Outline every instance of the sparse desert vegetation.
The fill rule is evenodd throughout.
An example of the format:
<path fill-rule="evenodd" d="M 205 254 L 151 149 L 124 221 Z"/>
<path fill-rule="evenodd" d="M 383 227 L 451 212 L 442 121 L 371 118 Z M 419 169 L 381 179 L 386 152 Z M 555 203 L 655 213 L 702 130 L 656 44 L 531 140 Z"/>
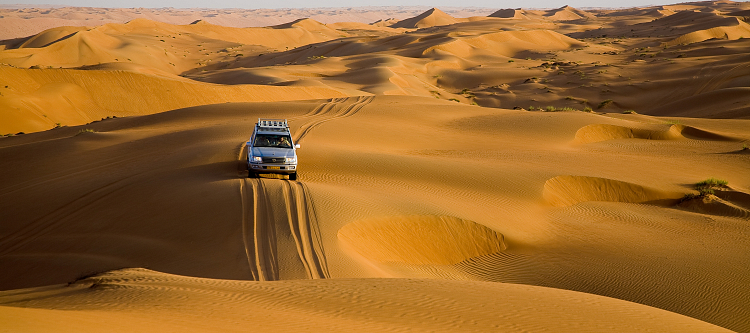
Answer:
<path fill-rule="evenodd" d="M 614 103 L 614 101 L 610 99 L 608 99 L 603 101 L 596 107 L 599 109 L 605 108 Z"/>
<path fill-rule="evenodd" d="M 96 131 L 90 128 L 86 128 L 84 129 L 80 129 L 77 134 L 78 135 L 88 133 L 92 133 L 96 132 Z"/>
<path fill-rule="evenodd" d="M 728 183 L 726 180 L 714 178 L 709 178 L 695 184 L 694 188 L 698 191 L 698 194 L 688 194 L 683 197 L 680 201 L 686 201 L 696 199 L 704 198 L 710 195 L 714 195 L 716 190 L 722 190 L 727 188 Z"/>

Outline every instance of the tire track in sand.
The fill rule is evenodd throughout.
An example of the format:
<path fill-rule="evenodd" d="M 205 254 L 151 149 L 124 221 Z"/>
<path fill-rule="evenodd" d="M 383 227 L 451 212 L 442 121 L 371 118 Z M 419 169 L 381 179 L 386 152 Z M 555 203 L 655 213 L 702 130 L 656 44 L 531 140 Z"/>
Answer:
<path fill-rule="evenodd" d="M 284 279 L 283 275 L 303 271 L 309 279 L 320 279 L 330 277 L 315 208 L 306 185 L 299 182 L 284 180 L 242 179 L 240 186 L 242 205 L 242 235 L 247 261 L 254 280 L 267 281 Z M 283 256 L 282 251 L 296 252 L 296 260 L 280 260 Z"/>
<path fill-rule="evenodd" d="M 295 271 L 295 265 L 300 265 L 309 279 L 330 278 L 315 207 L 308 188 L 304 183 L 286 180 L 278 181 L 242 178 L 240 182 L 240 191 L 242 206 L 242 234 L 245 254 L 253 279 L 259 281 L 276 280 L 280 279 L 282 271 Z M 293 134 L 294 142 L 299 142 L 316 127 L 328 121 L 352 116 L 374 100 L 374 95 L 344 98 L 333 98 L 317 106 L 302 116 L 291 118 L 290 120 L 313 118 L 314 120 L 305 123 Z M 299 262 L 279 261 L 279 248 L 289 244 L 283 244 L 287 232 L 293 240 Z M 239 148 L 238 176 L 244 177 L 246 151 L 244 144 Z M 266 186 L 281 186 L 280 191 L 269 190 Z"/>
<path fill-rule="evenodd" d="M 286 211 L 290 229 L 295 242 L 299 258 L 300 258 L 310 279 L 318 279 L 330 277 L 318 222 L 313 202 L 306 185 L 302 182 L 283 180 L 284 185 L 283 190 L 286 200 Z"/>
<path fill-rule="evenodd" d="M 299 142 L 312 130 L 322 124 L 329 121 L 349 117 L 355 114 L 374 100 L 374 96 L 361 96 L 356 97 L 333 99 L 326 103 L 320 105 L 310 112 L 310 116 L 325 116 L 321 119 L 315 120 L 304 124 L 293 134 L 294 142 Z M 349 101 L 354 103 L 346 105 Z M 341 108 L 342 104 L 347 106 Z M 332 116 L 327 115 L 333 112 Z"/>
<path fill-rule="evenodd" d="M 343 98 L 331 98 L 328 102 L 320 104 L 315 108 L 301 117 L 309 117 L 328 113 L 338 104 L 345 102 L 348 98 L 347 96 Z M 291 119 L 296 119 L 301 118 L 299 117 L 295 117 Z"/>
<path fill-rule="evenodd" d="M 255 180 L 241 179 L 242 217 L 242 233 L 245 252 L 250 270 L 255 281 L 270 281 L 278 279 L 278 265 L 275 230 L 272 224 L 272 219 L 267 215 L 271 211 L 265 188 L 261 180 Z"/>

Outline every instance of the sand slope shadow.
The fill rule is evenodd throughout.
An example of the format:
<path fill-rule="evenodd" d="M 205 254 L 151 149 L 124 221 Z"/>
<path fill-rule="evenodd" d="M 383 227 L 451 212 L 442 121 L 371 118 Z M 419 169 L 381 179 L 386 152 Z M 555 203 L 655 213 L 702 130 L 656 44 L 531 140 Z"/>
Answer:
<path fill-rule="evenodd" d="M 732 217 L 747 219 L 750 218 L 750 194 L 742 192 L 729 190 L 717 190 L 714 195 L 699 196 L 688 200 L 684 200 L 677 205 L 678 207 L 699 213 L 704 214 Z"/>
<path fill-rule="evenodd" d="M 662 45 L 667 46 L 683 45 L 701 42 L 711 39 L 720 39 L 735 40 L 750 37 L 750 26 L 739 18 L 733 17 L 726 17 L 720 21 L 722 25 L 713 27 L 707 29 L 699 30 L 684 34 L 676 38 L 663 43 Z"/>

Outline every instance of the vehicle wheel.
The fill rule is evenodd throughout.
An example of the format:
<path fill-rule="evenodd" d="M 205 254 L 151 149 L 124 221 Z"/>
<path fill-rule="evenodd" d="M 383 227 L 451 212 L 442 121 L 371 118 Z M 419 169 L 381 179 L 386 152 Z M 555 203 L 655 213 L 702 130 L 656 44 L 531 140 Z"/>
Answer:
<path fill-rule="evenodd" d="M 248 171 L 248 178 L 258 178 L 259 175 L 256 173 L 252 171 Z"/>
<path fill-rule="evenodd" d="M 297 180 L 297 173 L 292 173 L 290 174 L 289 175 L 289 180 Z"/>

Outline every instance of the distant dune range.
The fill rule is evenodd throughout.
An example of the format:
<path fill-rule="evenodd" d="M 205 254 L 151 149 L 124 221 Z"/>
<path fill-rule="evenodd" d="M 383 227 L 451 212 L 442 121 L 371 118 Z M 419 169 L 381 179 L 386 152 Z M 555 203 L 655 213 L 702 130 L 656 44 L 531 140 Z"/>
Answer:
<path fill-rule="evenodd" d="M 280 9 L 218 9 L 206 8 L 190 9 L 168 8 L 102 8 L 80 7 L 18 8 L 12 5 L 0 5 L 0 14 L 3 22 L 0 26 L 0 40 L 26 37 L 37 34 L 45 30 L 62 26 L 96 26 L 112 23 L 124 23 L 136 19 L 144 19 L 171 24 L 182 25 L 201 20 L 217 25 L 240 28 L 249 27 L 262 27 L 283 24 L 301 18 L 309 18 L 323 23 L 354 22 L 367 24 L 382 20 L 393 19 L 397 21 L 418 15 L 430 8 L 422 6 L 391 6 L 338 8 Z M 492 13 L 493 9 L 470 7 L 440 7 L 451 15 L 459 17 L 484 16 Z"/>
<path fill-rule="evenodd" d="M 633 110 L 651 115 L 723 118 L 746 118 L 750 116 L 747 98 L 750 66 L 742 56 L 746 48 L 741 38 L 750 38 L 750 26 L 734 13 L 740 13 L 745 3 L 719 4 L 715 11 L 663 6 L 656 19 L 639 11 L 597 11 L 587 12 L 567 6 L 549 11 L 520 10 L 498 11 L 487 17 L 455 18 L 436 8 L 391 24 L 338 23 L 325 25 L 311 19 L 298 19 L 286 24 L 262 28 L 230 28 L 199 21 L 180 26 L 138 18 L 122 25 L 113 23 L 95 27 L 62 27 L 50 29 L 30 37 L 6 42 L 6 49 L 0 52 L 0 62 L 29 71 L 29 75 L 5 68 L 0 83 L 0 103 L 4 118 L 20 120 L 0 123 L 0 134 L 38 131 L 64 125 L 78 125 L 110 116 L 148 114 L 187 106 L 238 101 L 266 101 L 378 94 L 433 97 L 489 107 L 599 109 L 603 111 Z M 149 84 L 134 84 L 140 88 L 152 90 L 152 100 L 162 100 L 168 84 L 155 84 L 160 80 L 189 83 L 188 98 L 170 98 L 174 103 L 152 102 L 136 103 L 128 111 L 104 100 L 110 97 L 90 90 L 100 89 L 114 93 L 120 88 L 105 85 L 134 79 L 131 72 L 154 77 Z M 119 76 L 108 83 L 86 84 L 70 79 L 85 80 L 86 74 Z M 78 96 L 99 96 L 65 100 L 64 94 L 75 91 Z M 194 81 L 240 86 L 226 89 Z M 139 100 L 119 92 L 112 99 Z M 60 107 L 56 112 L 49 112 L 49 102 Z M 58 69 L 44 74 L 30 74 L 51 68 Z M 616 22 L 633 22 L 628 27 Z M 19 75 L 34 78 L 20 80 Z M 710 63 L 702 61 L 710 55 Z"/>
<path fill-rule="evenodd" d="M 750 140 L 750 32 L 745 18 L 750 4 L 723 0 L 625 9 L 467 9 L 361 8 L 299 11 L 94 9 L 81 8 L 1 10 L 0 31 L 12 31 L 17 23 L 113 20 L 104 24 L 62 25 L 0 42 L 0 304 L 0 323 L 14 332 L 163 331 L 490 332 L 602 332 L 750 332 Z M 245 143 L 259 117 L 288 118 L 294 140 L 300 144 L 298 181 L 277 177 L 247 178 Z M 229 26 L 261 13 L 270 21 L 303 12 L 330 16 L 294 17 L 257 27 Z M 712 177 L 721 180 L 708 187 L 695 185 Z"/>

